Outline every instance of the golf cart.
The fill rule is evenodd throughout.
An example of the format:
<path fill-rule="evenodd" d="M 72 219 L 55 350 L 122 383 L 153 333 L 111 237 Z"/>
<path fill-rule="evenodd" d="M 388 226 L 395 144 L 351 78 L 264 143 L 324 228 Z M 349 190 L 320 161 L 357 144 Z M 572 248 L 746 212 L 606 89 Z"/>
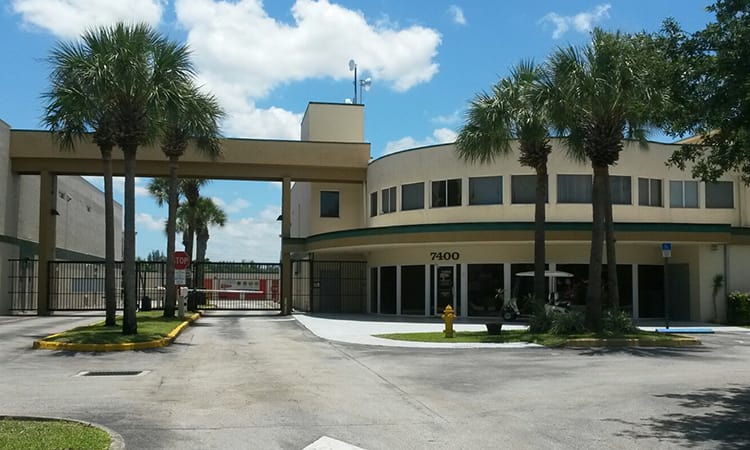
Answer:
<path fill-rule="evenodd" d="M 545 309 L 549 312 L 568 312 L 570 309 L 570 303 L 567 298 L 561 299 L 558 290 L 557 279 L 569 279 L 573 277 L 571 273 L 559 271 L 545 271 L 544 275 L 548 282 L 548 290 L 549 294 L 545 304 Z M 507 321 L 512 321 L 521 315 L 517 302 L 519 287 L 519 279 L 517 279 L 510 300 L 503 305 L 502 312 L 503 319 Z M 534 277 L 534 271 L 521 272 L 514 274 L 518 277 Z"/>

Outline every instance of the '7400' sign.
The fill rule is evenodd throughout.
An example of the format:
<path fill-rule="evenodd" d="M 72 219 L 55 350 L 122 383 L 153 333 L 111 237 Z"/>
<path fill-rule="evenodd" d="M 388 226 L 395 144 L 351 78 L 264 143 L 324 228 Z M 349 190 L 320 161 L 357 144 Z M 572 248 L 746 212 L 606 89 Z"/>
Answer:
<path fill-rule="evenodd" d="M 430 252 L 430 256 L 432 261 L 454 261 L 460 259 L 460 252 L 455 252 L 444 251 L 440 252 Z"/>

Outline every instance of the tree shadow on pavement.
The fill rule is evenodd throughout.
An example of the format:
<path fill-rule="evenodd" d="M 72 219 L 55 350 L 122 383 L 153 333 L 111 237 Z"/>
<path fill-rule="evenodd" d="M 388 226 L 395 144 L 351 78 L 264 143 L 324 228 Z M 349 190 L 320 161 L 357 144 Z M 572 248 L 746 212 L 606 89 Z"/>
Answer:
<path fill-rule="evenodd" d="M 614 354 L 622 354 L 641 357 L 676 357 L 699 358 L 703 358 L 712 350 L 699 345 L 688 347 L 643 347 L 631 346 L 621 347 L 589 348 L 580 351 L 579 355 L 586 356 L 600 356 Z"/>
<path fill-rule="evenodd" d="M 629 425 L 630 429 L 617 434 L 634 439 L 655 439 L 672 442 L 685 447 L 714 447 L 733 450 L 750 448 L 750 387 L 737 385 L 724 388 L 710 388 L 688 393 L 655 395 L 655 397 L 675 400 L 680 407 L 690 410 L 685 413 L 674 413 L 659 417 L 644 418 L 641 423 L 633 423 L 617 420 L 612 420 Z"/>

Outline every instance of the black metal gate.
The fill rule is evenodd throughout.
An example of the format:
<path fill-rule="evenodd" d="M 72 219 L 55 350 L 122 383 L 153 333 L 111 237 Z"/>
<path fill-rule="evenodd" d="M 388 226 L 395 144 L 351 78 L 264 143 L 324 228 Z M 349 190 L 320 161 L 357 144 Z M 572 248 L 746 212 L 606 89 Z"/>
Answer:
<path fill-rule="evenodd" d="M 279 263 L 259 263 L 197 262 L 192 264 L 187 274 L 187 281 L 190 288 L 190 299 L 198 309 L 233 310 L 271 310 L 280 311 L 280 280 L 281 268 Z M 104 261 L 51 261 L 49 267 L 50 311 L 105 310 L 104 290 L 105 266 Z M 8 294 L 11 296 L 11 311 L 37 311 L 37 295 L 38 261 L 27 259 L 9 261 L 10 269 Z M 136 266 L 138 308 L 144 309 L 163 309 L 165 300 L 166 266 L 165 262 L 137 261 Z M 122 261 L 115 262 L 115 280 L 117 309 L 123 309 Z"/>
<path fill-rule="evenodd" d="M 194 303 L 198 309 L 226 310 L 281 310 L 281 265 L 277 263 L 259 263 L 251 262 L 247 263 L 219 262 L 196 262 L 191 265 L 194 282 L 191 290 L 189 303 Z"/>
<path fill-rule="evenodd" d="M 292 290 L 293 308 L 299 311 L 322 313 L 366 313 L 367 290 L 366 269 L 366 262 L 354 261 L 334 261 L 302 260 L 293 262 Z"/>

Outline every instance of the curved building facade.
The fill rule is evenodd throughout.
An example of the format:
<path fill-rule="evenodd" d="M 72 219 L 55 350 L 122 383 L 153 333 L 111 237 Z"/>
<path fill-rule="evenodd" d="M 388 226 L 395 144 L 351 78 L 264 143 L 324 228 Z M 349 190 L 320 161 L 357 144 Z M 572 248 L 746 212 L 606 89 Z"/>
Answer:
<path fill-rule="evenodd" d="M 436 315 L 449 303 L 463 316 L 497 315 L 499 302 L 496 296 L 521 298 L 531 291 L 531 278 L 516 275 L 533 269 L 534 171 L 519 164 L 516 153 L 499 158 L 492 164 L 466 163 L 458 157 L 453 143 L 405 150 L 370 161 L 365 184 L 296 183 L 292 190 L 292 235 L 297 245 L 296 260 L 361 262 L 366 271 L 362 297 L 341 295 L 341 289 L 329 291 L 346 299 L 343 304 L 327 301 L 313 275 L 311 286 L 295 283 L 295 289 L 309 289 L 317 294 L 312 311 L 349 311 L 403 315 Z M 743 274 L 743 267 L 750 263 L 749 191 L 738 176 L 726 175 L 713 184 L 696 181 L 686 172 L 665 164 L 676 146 L 652 142 L 646 150 L 633 142 L 625 142 L 619 163 L 610 170 L 621 304 L 637 318 L 664 317 L 665 262 L 668 266 L 669 314 L 676 320 L 720 320 L 725 317 L 724 290 L 750 290 L 750 281 Z M 562 141 L 554 141 L 549 163 L 549 189 L 546 210 L 546 249 L 548 269 L 569 272 L 575 276 L 551 288 L 575 303 L 582 303 L 587 282 L 590 247 L 592 175 L 591 166 L 568 159 Z M 713 279 L 722 274 L 726 288 L 719 291 L 718 311 L 714 311 Z M 671 257 L 666 262 L 661 251 L 664 243 L 671 244 Z"/>

